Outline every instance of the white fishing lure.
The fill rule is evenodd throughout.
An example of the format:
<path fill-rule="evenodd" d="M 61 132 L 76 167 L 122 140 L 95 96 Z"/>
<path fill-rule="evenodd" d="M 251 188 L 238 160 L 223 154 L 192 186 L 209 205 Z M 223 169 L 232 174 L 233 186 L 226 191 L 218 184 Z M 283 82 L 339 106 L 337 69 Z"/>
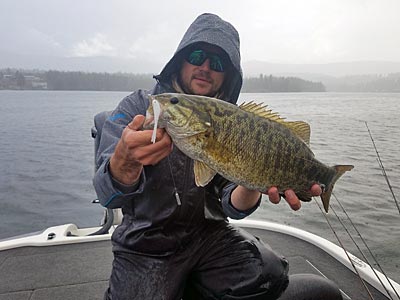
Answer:
<path fill-rule="evenodd" d="M 154 126 L 152 135 L 151 140 L 152 143 L 155 143 L 156 141 L 156 132 L 158 124 L 159 116 L 160 118 L 161 110 L 160 105 L 158 101 L 154 99 L 155 100 L 152 100 L 153 111 L 154 119 Z"/>

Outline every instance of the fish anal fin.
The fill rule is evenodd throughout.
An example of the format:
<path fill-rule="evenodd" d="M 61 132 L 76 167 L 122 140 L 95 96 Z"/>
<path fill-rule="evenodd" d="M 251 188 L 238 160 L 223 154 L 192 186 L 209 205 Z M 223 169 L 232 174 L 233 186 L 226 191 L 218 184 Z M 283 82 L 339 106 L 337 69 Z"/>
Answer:
<path fill-rule="evenodd" d="M 213 178 L 216 174 L 217 172 L 213 170 L 204 163 L 196 160 L 195 162 L 194 160 L 194 168 L 195 182 L 197 186 L 201 186 L 202 187 L 208 184 Z"/>
<path fill-rule="evenodd" d="M 306 202 L 310 202 L 312 200 L 312 196 L 311 196 L 310 192 L 304 191 L 298 191 L 300 192 L 296 192 L 296 196 L 300 199 L 299 200 Z"/>
<path fill-rule="evenodd" d="M 247 112 L 252 113 L 260 117 L 279 123 L 283 125 L 289 129 L 297 136 L 302 140 L 308 145 L 310 144 L 310 125 L 303 121 L 287 121 L 277 113 L 267 109 L 267 105 L 263 104 L 260 104 L 252 102 L 242 103 L 239 108 Z"/>

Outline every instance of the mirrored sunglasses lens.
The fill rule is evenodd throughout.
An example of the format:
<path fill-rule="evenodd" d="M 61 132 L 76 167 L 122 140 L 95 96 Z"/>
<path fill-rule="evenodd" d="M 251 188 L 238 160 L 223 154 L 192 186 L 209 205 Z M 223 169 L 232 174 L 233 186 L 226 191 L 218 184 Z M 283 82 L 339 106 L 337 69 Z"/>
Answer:
<path fill-rule="evenodd" d="M 215 71 L 218 72 L 224 72 L 224 66 L 222 60 L 219 56 L 215 55 L 213 55 L 210 60 L 210 68 Z"/>
<path fill-rule="evenodd" d="M 205 52 L 206 51 L 199 49 L 201 50 L 195 50 L 190 53 L 186 59 L 189 63 L 196 66 L 200 66 L 204 63 L 207 58 L 209 58 L 210 62 L 210 69 L 217 72 L 224 72 L 225 69 L 223 61 L 219 55 Z"/>
<path fill-rule="evenodd" d="M 206 59 L 206 55 L 204 51 L 202 50 L 196 50 L 192 52 L 191 52 L 187 60 L 188 60 L 189 63 L 193 65 L 200 66 L 203 64 Z"/>

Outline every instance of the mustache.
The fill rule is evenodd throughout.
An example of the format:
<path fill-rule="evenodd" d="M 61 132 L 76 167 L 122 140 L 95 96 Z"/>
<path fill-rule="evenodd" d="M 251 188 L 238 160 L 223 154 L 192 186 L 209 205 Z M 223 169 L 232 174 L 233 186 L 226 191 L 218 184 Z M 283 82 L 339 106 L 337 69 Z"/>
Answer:
<path fill-rule="evenodd" d="M 212 80 L 210 73 L 206 71 L 202 70 L 199 70 L 193 74 L 192 77 L 193 78 L 200 78 L 208 81 L 211 82 Z"/>

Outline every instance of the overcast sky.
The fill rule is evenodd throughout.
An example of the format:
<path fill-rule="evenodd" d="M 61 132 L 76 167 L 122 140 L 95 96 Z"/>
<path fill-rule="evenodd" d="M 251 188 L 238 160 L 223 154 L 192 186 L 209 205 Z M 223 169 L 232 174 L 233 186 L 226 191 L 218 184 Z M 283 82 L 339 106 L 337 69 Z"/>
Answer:
<path fill-rule="evenodd" d="M 262 0 L 258 1 L 214 0 L 191 1 L 187 0 L 139 0 L 0 0 L 0 53 L 72 57 L 112 56 L 122 58 L 143 59 L 147 58 L 156 62 L 165 63 L 173 53 L 184 32 L 195 17 L 204 12 L 216 13 L 236 27 L 241 37 L 242 61 L 259 60 L 276 63 L 322 63 L 356 61 L 363 60 L 400 61 L 400 0 Z"/>

